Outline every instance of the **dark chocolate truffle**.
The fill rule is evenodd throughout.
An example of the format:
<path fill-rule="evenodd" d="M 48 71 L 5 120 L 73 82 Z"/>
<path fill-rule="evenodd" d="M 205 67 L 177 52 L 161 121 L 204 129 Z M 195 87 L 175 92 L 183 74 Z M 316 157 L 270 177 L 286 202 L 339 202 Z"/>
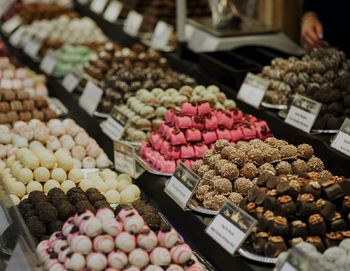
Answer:
<path fill-rule="evenodd" d="M 323 236 L 326 232 L 327 229 L 326 226 L 325 222 L 322 216 L 318 214 L 314 214 L 309 217 L 308 222 L 309 231 L 310 235 L 315 236 Z"/>
<path fill-rule="evenodd" d="M 319 236 L 310 236 L 308 237 L 307 237 L 305 241 L 315 246 L 316 248 L 319 252 L 323 252 L 325 250 L 325 246 L 322 240 Z"/>
<path fill-rule="evenodd" d="M 88 200 L 88 199 L 85 194 L 77 193 L 72 194 L 69 198 L 69 200 L 74 206 L 77 202 L 81 201 L 86 200 Z"/>
<path fill-rule="evenodd" d="M 89 210 L 94 213 L 96 212 L 96 210 L 91 204 L 89 201 L 81 201 L 79 202 L 75 205 L 76 211 L 78 214 L 81 214 L 87 210 Z"/>
<path fill-rule="evenodd" d="M 39 203 L 44 201 L 45 203 L 48 200 L 46 195 L 43 192 L 39 191 L 33 191 L 29 193 L 28 198 L 29 202 L 35 206 Z"/>
<path fill-rule="evenodd" d="M 34 216 L 35 217 L 31 217 L 26 223 L 27 226 L 32 235 L 39 238 L 45 235 L 46 231 L 46 229 L 44 223 L 41 221 L 40 221 L 38 217 Z"/>
<path fill-rule="evenodd" d="M 291 236 L 294 237 L 299 237 L 306 238 L 308 233 L 307 225 L 303 222 L 300 220 L 294 220 L 296 221 L 292 221 L 290 227 Z"/>
<path fill-rule="evenodd" d="M 274 258 L 278 256 L 280 254 L 285 251 L 287 251 L 287 247 L 283 238 L 279 236 L 272 236 L 268 238 L 268 242 L 265 244 L 264 251 L 265 256 Z"/>
<path fill-rule="evenodd" d="M 71 197 L 72 194 L 76 193 L 80 193 L 84 194 L 84 191 L 79 187 L 74 187 L 70 189 L 67 191 L 67 196 L 70 197 Z"/>
<path fill-rule="evenodd" d="M 57 219 L 58 214 L 57 210 L 51 203 L 47 202 L 39 202 L 36 206 L 36 212 L 39 216 L 41 221 L 46 222 L 44 223 L 49 222 Z"/>
<path fill-rule="evenodd" d="M 67 219 L 75 214 L 76 210 L 74 206 L 68 202 L 62 202 L 60 206 L 58 206 L 57 211 L 58 209 L 59 216 L 63 221 L 67 220 Z"/>
<path fill-rule="evenodd" d="M 51 234 L 57 231 L 60 231 L 62 229 L 63 223 L 61 220 L 55 220 L 51 222 L 50 222 L 48 226 L 48 233 Z"/>

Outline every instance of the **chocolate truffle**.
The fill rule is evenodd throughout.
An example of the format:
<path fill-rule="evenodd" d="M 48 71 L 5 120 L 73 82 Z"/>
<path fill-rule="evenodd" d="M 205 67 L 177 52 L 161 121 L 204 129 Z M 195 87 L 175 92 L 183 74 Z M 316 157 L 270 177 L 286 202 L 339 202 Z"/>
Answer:
<path fill-rule="evenodd" d="M 29 193 L 28 198 L 29 202 L 35 206 L 41 202 L 46 202 L 48 200 L 46 195 L 43 192 L 39 191 L 33 191 Z"/>
<path fill-rule="evenodd" d="M 239 150 L 232 146 L 228 146 L 224 148 L 221 153 L 222 157 L 222 158 L 226 159 L 235 164 L 238 166 L 242 166 L 245 164 L 246 160 L 246 158 L 245 153 L 240 150 Z"/>
<path fill-rule="evenodd" d="M 220 210 L 224 205 L 227 200 L 227 198 L 225 196 L 221 195 L 215 195 L 211 201 L 210 204 L 210 208 L 213 210 Z"/>
<path fill-rule="evenodd" d="M 237 205 L 238 207 L 243 198 L 241 194 L 234 192 L 233 192 L 228 196 L 228 200 Z"/>
<path fill-rule="evenodd" d="M 318 214 L 313 214 L 315 215 L 311 215 L 308 220 L 308 224 L 309 232 L 311 236 L 321 236 L 325 234 L 326 232 L 326 225 L 324 220 L 322 216 Z"/>
<path fill-rule="evenodd" d="M 275 169 L 273 165 L 269 163 L 265 163 L 259 167 L 258 170 L 258 174 L 260 174 L 260 175 L 265 172 L 272 173 L 270 174 L 275 175 L 276 173 Z"/>
<path fill-rule="evenodd" d="M 289 226 L 286 218 L 281 216 L 275 216 L 269 228 L 269 231 L 271 235 L 282 236 L 287 236 L 289 233 Z"/>
<path fill-rule="evenodd" d="M 318 182 L 314 181 L 307 183 L 302 187 L 301 192 L 302 193 L 308 193 L 313 195 L 315 199 L 316 199 L 320 198 L 321 194 L 321 186 Z"/>
<path fill-rule="evenodd" d="M 295 237 L 297 238 L 293 238 L 288 241 L 289 246 L 292 247 L 300 243 L 304 242 L 304 239 L 300 237 Z"/>
<path fill-rule="evenodd" d="M 303 173 L 308 172 L 308 167 L 306 162 L 300 159 L 296 159 L 298 160 L 292 162 L 291 167 L 292 165 L 292 172 L 295 174 L 299 175 Z"/>
<path fill-rule="evenodd" d="M 220 178 L 213 181 L 213 187 L 216 192 L 220 194 L 227 195 L 231 193 L 232 191 L 232 184 L 228 179 L 224 178 Z"/>
<path fill-rule="evenodd" d="M 239 173 L 239 171 L 236 165 L 232 163 L 225 163 L 221 168 L 220 166 L 219 172 L 222 177 L 227 179 L 232 180 L 238 177 Z"/>
<path fill-rule="evenodd" d="M 340 214 L 341 213 L 335 213 L 333 217 L 332 218 L 330 225 L 332 231 L 338 231 L 345 230 L 347 226 L 347 224 Z"/>
<path fill-rule="evenodd" d="M 210 170 L 210 166 L 205 164 L 203 165 L 199 168 L 197 172 L 196 172 L 199 177 L 203 177 L 203 176 L 206 172 Z"/>
<path fill-rule="evenodd" d="M 195 173 L 197 173 L 199 169 L 203 164 L 203 160 L 197 160 L 194 164 L 193 162 L 192 169 Z"/>
<path fill-rule="evenodd" d="M 101 200 L 96 202 L 93 204 L 93 206 L 96 210 L 98 209 L 105 208 L 113 210 L 113 209 L 109 203 L 105 200 Z"/>
<path fill-rule="evenodd" d="M 272 224 L 275 216 L 274 216 L 273 212 L 268 210 L 269 211 L 265 211 L 262 218 L 262 222 L 261 225 L 263 230 L 268 230 Z"/>
<path fill-rule="evenodd" d="M 252 180 L 253 179 L 258 175 L 258 170 L 254 163 L 246 163 L 242 168 L 240 171 L 240 172 L 243 176 L 244 177 Z"/>
<path fill-rule="evenodd" d="M 247 195 L 247 194 L 249 190 L 253 185 L 251 181 L 249 179 L 245 178 L 237 178 L 234 184 L 235 191 L 242 194 L 243 195 Z"/>
<path fill-rule="evenodd" d="M 291 196 L 287 195 L 285 195 L 277 198 L 276 212 L 282 215 L 283 216 L 288 216 L 293 215 L 295 214 L 297 209 L 295 204 Z"/>
<path fill-rule="evenodd" d="M 291 174 L 292 172 L 292 168 L 291 164 L 285 161 L 282 161 L 278 163 L 275 168 L 276 170 L 276 174 L 279 175 L 284 175 Z"/>
<path fill-rule="evenodd" d="M 61 230 L 64 223 L 62 221 L 58 220 L 53 220 L 55 221 L 50 222 L 48 226 L 48 233 L 51 234 L 53 233 Z"/>
<path fill-rule="evenodd" d="M 260 186 L 265 186 L 267 182 L 270 177 L 270 176 L 274 176 L 273 174 L 267 171 L 266 171 L 262 173 L 261 173 L 259 177 L 258 178 L 257 185 Z"/>
<path fill-rule="evenodd" d="M 281 236 L 272 236 L 268 238 L 268 242 L 265 244 L 264 251 L 265 256 L 274 258 L 278 256 L 280 254 L 285 251 L 287 251 L 287 247 L 284 240 Z"/>
<path fill-rule="evenodd" d="M 324 170 L 324 165 L 321 159 L 320 159 L 316 157 L 313 157 L 308 160 L 307 164 L 309 171 L 322 172 L 320 171 Z"/>
<path fill-rule="evenodd" d="M 96 212 L 96 209 L 91 205 L 89 201 L 81 201 L 79 202 L 75 205 L 76 211 L 78 214 L 81 214 L 87 210 L 89 210 L 94 213 Z"/>
<path fill-rule="evenodd" d="M 75 214 L 76 210 L 74 206 L 68 202 L 61 202 L 61 203 L 57 208 L 60 219 L 64 220 L 63 221 L 67 220 L 67 219 Z"/>
<path fill-rule="evenodd" d="M 292 237 L 299 237 L 306 238 L 308 233 L 307 225 L 305 223 L 300 220 L 295 220 L 291 222 L 290 227 L 290 232 Z"/>
<path fill-rule="evenodd" d="M 316 201 L 316 205 L 319 212 L 326 220 L 331 221 L 333 217 L 335 214 L 336 210 L 336 206 L 330 202 L 323 199 L 320 199 Z"/>
<path fill-rule="evenodd" d="M 276 205 L 277 195 L 277 191 L 276 189 L 272 189 L 267 192 L 266 195 L 264 202 L 264 208 L 268 210 L 274 210 Z"/>
<path fill-rule="evenodd" d="M 257 149 L 252 149 L 247 153 L 248 157 L 249 160 L 255 164 L 259 166 L 263 164 L 264 162 L 264 156 L 261 150 Z"/>
<path fill-rule="evenodd" d="M 29 230 L 32 235 L 39 238 L 45 235 L 46 231 L 46 230 L 45 226 L 43 222 L 39 220 L 39 218 L 35 216 L 34 216 L 27 220 L 26 224 Z"/>
<path fill-rule="evenodd" d="M 267 243 L 269 236 L 270 235 L 266 232 L 260 232 L 256 234 L 253 234 L 252 237 L 252 246 L 255 253 L 260 254 L 264 254 L 264 248 L 266 243 Z"/>
<path fill-rule="evenodd" d="M 310 236 L 308 237 L 307 237 L 305 241 L 308 243 L 309 243 L 316 247 L 316 248 L 319 252 L 323 252 L 325 250 L 325 246 L 322 240 L 319 236 Z"/>
<path fill-rule="evenodd" d="M 309 159 L 313 156 L 314 152 L 313 147 L 308 144 L 301 144 L 297 146 L 298 153 L 298 157 L 303 158 L 308 160 Z"/>
<path fill-rule="evenodd" d="M 340 197 L 344 194 L 343 190 L 340 185 L 336 182 L 336 179 L 332 178 L 327 181 L 322 183 L 321 186 L 322 186 L 322 190 L 326 196 L 328 200 L 332 201 L 333 200 Z"/>
<path fill-rule="evenodd" d="M 203 175 L 202 179 L 206 181 L 210 181 L 211 180 L 217 175 L 215 170 L 213 169 L 208 171 Z"/>
<path fill-rule="evenodd" d="M 263 151 L 265 161 L 269 163 L 275 163 L 280 162 L 282 157 L 280 151 L 278 149 L 274 148 L 267 148 L 267 149 Z"/>
<path fill-rule="evenodd" d="M 342 211 L 346 214 L 350 213 L 350 196 L 346 196 L 343 198 L 342 205 Z"/>
<path fill-rule="evenodd" d="M 285 145 L 287 146 L 283 146 L 280 150 L 282 160 L 285 160 L 296 159 L 298 154 L 298 148 L 293 145 Z"/>
<path fill-rule="evenodd" d="M 83 195 L 84 191 L 79 187 L 74 187 L 70 189 L 67 191 L 67 196 L 70 197 L 72 197 L 70 196 L 76 193 L 82 193 Z"/>
<path fill-rule="evenodd" d="M 77 193 L 72 194 L 69 198 L 69 201 L 74 205 L 78 202 L 84 200 L 88 200 L 88 199 L 85 194 Z"/>
<path fill-rule="evenodd" d="M 331 233 L 327 233 L 325 239 L 324 239 L 326 247 L 329 248 L 335 246 L 339 246 L 340 243 L 343 239 L 343 235 L 341 233 L 337 232 L 329 232 Z"/>
<path fill-rule="evenodd" d="M 102 200 L 106 200 L 105 196 L 103 195 L 99 192 L 97 193 L 92 194 L 94 193 L 92 193 L 88 195 L 88 197 L 89 201 L 93 204 L 98 201 Z"/>
<path fill-rule="evenodd" d="M 56 220 L 58 215 L 57 210 L 51 203 L 42 201 L 36 205 L 36 212 L 39 216 L 41 221 L 46 222 L 44 223 L 49 222 L 55 220 Z"/>
<path fill-rule="evenodd" d="M 215 154 L 211 155 L 207 160 L 207 163 L 211 168 L 215 168 L 217 163 L 219 162 L 217 161 L 220 161 L 222 157 L 221 156 L 220 154 Z M 227 161 L 226 159 L 225 161 Z"/>
<path fill-rule="evenodd" d="M 216 172 L 220 174 L 220 171 L 223 166 L 227 164 L 231 164 L 230 163 L 228 160 L 224 159 L 222 159 L 218 160 L 215 164 L 214 169 L 215 167 Z"/>
<path fill-rule="evenodd" d="M 222 151 L 224 147 L 226 147 L 230 145 L 228 141 L 226 140 L 217 140 L 214 145 L 214 153 L 221 153 L 221 151 Z"/>
<path fill-rule="evenodd" d="M 298 197 L 297 201 L 298 211 L 301 216 L 307 217 L 311 215 L 316 213 L 318 210 L 315 200 L 314 196 L 311 194 L 300 194 Z"/>
<path fill-rule="evenodd" d="M 269 175 L 266 183 L 266 188 L 271 189 L 277 188 L 276 187 L 280 181 L 281 180 L 277 177 L 273 175 Z"/>

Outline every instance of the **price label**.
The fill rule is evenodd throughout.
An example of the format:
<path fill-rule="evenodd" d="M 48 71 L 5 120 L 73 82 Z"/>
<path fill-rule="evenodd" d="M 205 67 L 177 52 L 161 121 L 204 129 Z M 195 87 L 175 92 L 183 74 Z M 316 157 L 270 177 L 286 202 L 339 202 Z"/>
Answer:
<path fill-rule="evenodd" d="M 228 252 L 233 255 L 241 245 L 244 240 L 248 237 L 253 228 L 257 223 L 257 221 L 247 213 L 241 209 L 231 202 L 227 201 L 224 206 L 220 211 L 218 215 L 213 219 L 206 229 L 206 233 Z"/>
<path fill-rule="evenodd" d="M 286 258 L 285 262 L 278 266 L 276 268 L 277 271 L 295 271 L 314 270 L 318 270 L 320 271 L 325 270 L 318 262 L 318 261 L 317 257 L 311 257 L 307 255 L 302 251 L 296 247 L 293 247 L 288 254 L 287 258 Z"/>
<path fill-rule="evenodd" d="M 0 82 L 0 87 L 3 89 L 12 89 L 13 87 L 13 83 L 11 79 L 9 78 L 2 78 Z"/>
<path fill-rule="evenodd" d="M 124 28 L 123 28 L 126 33 L 134 37 L 138 35 L 141 25 L 143 21 L 143 16 L 137 12 L 135 11 L 130 11 L 125 21 Z"/>
<path fill-rule="evenodd" d="M 135 159 L 135 151 L 134 147 L 125 142 L 118 140 L 114 142 L 114 161 L 115 169 L 118 171 L 129 174 L 131 176 L 136 176 L 137 172 L 137 165 Z"/>
<path fill-rule="evenodd" d="M 82 5 L 86 5 L 91 1 L 89 0 L 78 0 L 78 2 Z"/>
<path fill-rule="evenodd" d="M 24 26 L 20 26 L 10 37 L 9 40 L 10 44 L 15 47 L 19 47 L 21 44 L 22 39 L 24 31 L 25 31 L 25 27 Z"/>
<path fill-rule="evenodd" d="M 313 100 L 300 95 L 296 94 L 291 105 L 286 118 L 285 122 L 299 129 L 309 133 L 316 120 L 321 108 L 322 104 Z"/>
<path fill-rule="evenodd" d="M 121 2 L 117 1 L 111 1 L 105 11 L 103 17 L 108 21 L 113 23 L 114 22 L 117 20 L 122 10 L 123 6 L 123 5 Z"/>
<path fill-rule="evenodd" d="M 10 6 L 14 1 L 15 0 L 0 0 L 0 17 L 2 17 L 9 8 Z"/>
<path fill-rule="evenodd" d="M 86 84 L 82 94 L 79 99 L 79 105 L 92 116 L 98 105 L 103 94 L 103 93 L 102 89 L 97 86 L 90 81 Z"/>
<path fill-rule="evenodd" d="M 16 15 L 12 17 L 4 23 L 2 25 L 2 31 L 7 34 L 9 34 L 13 32 L 16 29 L 22 24 L 22 20 L 20 16 L 18 15 Z"/>
<path fill-rule="evenodd" d="M 91 11 L 92 11 L 98 14 L 101 14 L 105 8 L 107 4 L 108 0 L 93 0 L 90 6 Z"/>
<path fill-rule="evenodd" d="M 40 69 L 46 73 L 46 74 L 51 75 L 53 72 L 57 62 L 57 54 L 53 51 L 49 50 L 46 54 L 42 61 L 40 65 Z"/>
<path fill-rule="evenodd" d="M 43 40 L 40 38 L 36 36 L 34 36 L 30 41 L 26 43 L 23 49 L 26 54 L 33 58 L 37 57 L 39 51 L 42 46 Z"/>
<path fill-rule="evenodd" d="M 71 73 L 70 73 L 69 74 L 65 76 L 62 82 L 63 87 L 70 93 L 72 93 L 78 85 L 80 81 L 80 80 L 75 74 Z"/>
<path fill-rule="evenodd" d="M 169 195 L 184 211 L 187 205 L 193 194 L 196 188 L 199 183 L 200 179 L 196 174 L 184 165 L 185 164 L 180 163 L 177 167 L 173 175 L 167 183 L 165 189 L 164 188 L 165 193 Z"/>
<path fill-rule="evenodd" d="M 269 81 L 266 80 L 255 75 L 251 73 L 248 73 L 238 93 L 238 94 L 237 98 L 252 106 L 258 109 L 264 97 L 269 85 Z"/>
<path fill-rule="evenodd" d="M 348 156 L 350 156 L 350 119 L 348 118 L 346 118 L 339 131 L 335 137 L 330 146 Z"/>
<path fill-rule="evenodd" d="M 160 49 L 165 48 L 168 44 L 170 39 L 173 32 L 173 26 L 170 25 L 162 21 L 159 21 L 156 26 L 153 34 L 151 43 L 153 48 Z"/>
<path fill-rule="evenodd" d="M 125 129 L 125 127 L 128 121 L 128 117 L 123 114 L 118 108 L 117 106 L 114 106 L 113 110 L 108 118 L 104 123 L 103 121 L 102 129 L 105 133 L 108 136 L 114 141 L 121 139 L 124 133 Z"/>

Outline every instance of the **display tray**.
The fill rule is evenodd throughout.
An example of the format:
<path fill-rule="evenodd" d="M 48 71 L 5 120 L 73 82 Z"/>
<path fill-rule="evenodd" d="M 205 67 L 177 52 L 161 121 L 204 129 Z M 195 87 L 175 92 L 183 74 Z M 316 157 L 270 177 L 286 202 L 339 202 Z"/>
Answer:
<path fill-rule="evenodd" d="M 197 201 L 193 199 L 192 199 L 188 202 L 187 207 L 193 211 L 203 214 L 207 215 L 214 216 L 218 215 L 219 211 L 216 211 L 208 209 L 199 205 Z"/>
<path fill-rule="evenodd" d="M 67 116 L 69 112 L 65 105 L 58 99 L 53 97 L 49 97 L 49 107 L 56 113 L 57 117 L 63 117 Z"/>
<path fill-rule="evenodd" d="M 158 171 L 154 169 L 145 161 L 143 159 L 139 154 L 137 150 L 135 153 L 135 155 L 136 161 L 148 172 L 155 175 L 162 176 L 169 176 L 169 177 L 173 175 L 173 173 L 167 173 L 159 171 Z"/>
<path fill-rule="evenodd" d="M 284 110 L 288 109 L 288 106 L 287 105 L 279 104 L 271 104 L 266 102 L 262 102 L 261 105 L 262 107 L 270 109 Z"/>
<path fill-rule="evenodd" d="M 240 248 L 238 251 L 239 254 L 243 257 L 250 260 L 261 263 L 268 264 L 276 264 L 277 260 L 277 258 L 272 258 L 259 255 L 257 255 L 251 252 L 244 248 Z"/>

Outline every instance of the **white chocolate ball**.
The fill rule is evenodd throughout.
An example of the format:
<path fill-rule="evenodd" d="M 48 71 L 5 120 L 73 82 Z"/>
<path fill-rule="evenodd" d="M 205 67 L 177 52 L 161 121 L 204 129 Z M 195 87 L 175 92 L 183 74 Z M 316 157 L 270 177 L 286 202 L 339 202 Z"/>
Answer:
<path fill-rule="evenodd" d="M 9 196 L 12 201 L 14 205 L 18 205 L 20 202 L 21 201 L 19 197 L 13 194 L 10 194 Z"/>
<path fill-rule="evenodd" d="M 61 183 L 67 179 L 67 175 L 64 169 L 60 168 L 56 168 L 51 171 L 51 179 L 56 180 Z"/>
<path fill-rule="evenodd" d="M 119 203 L 121 198 L 119 192 L 115 190 L 109 190 L 104 194 L 106 198 L 106 199 L 109 204 L 117 204 Z"/>
<path fill-rule="evenodd" d="M 23 168 L 18 171 L 17 180 L 25 184 L 26 184 L 33 180 L 33 173 L 30 169 L 26 168 Z"/>
<path fill-rule="evenodd" d="M 8 187 L 9 193 L 13 194 L 19 197 L 23 197 L 24 196 L 26 192 L 26 188 L 24 184 L 18 181 L 13 182 L 9 183 L 7 187 Z"/>
<path fill-rule="evenodd" d="M 118 186 L 118 181 L 114 178 L 109 178 L 105 180 L 105 184 L 107 185 L 107 189 L 109 190 L 114 189 L 112 190 L 116 190 Z"/>
<path fill-rule="evenodd" d="M 119 181 L 118 184 L 118 191 L 120 192 L 124 190 L 129 186 L 131 185 L 131 181 L 130 181 L 127 179 L 123 179 Z"/>
<path fill-rule="evenodd" d="M 79 187 L 85 192 L 88 189 L 92 187 L 94 187 L 94 183 L 93 180 L 89 179 L 84 179 L 79 183 Z"/>
<path fill-rule="evenodd" d="M 44 192 L 47 194 L 51 189 L 56 188 L 60 188 L 60 183 L 55 180 L 48 180 L 44 185 Z"/>
<path fill-rule="evenodd" d="M 100 191 L 102 192 L 106 192 L 108 189 L 108 188 L 105 182 L 101 181 L 96 181 L 95 179 L 94 183 L 94 187 Z"/>
<path fill-rule="evenodd" d="M 82 162 L 80 160 L 73 158 L 73 168 L 81 169 L 82 167 Z"/>
<path fill-rule="evenodd" d="M 61 189 L 65 192 L 63 193 L 67 193 L 67 191 L 74 187 L 76 187 L 75 183 L 73 181 L 69 180 L 65 180 L 61 185 Z"/>
<path fill-rule="evenodd" d="M 116 179 L 117 177 L 117 173 L 110 169 L 103 169 L 100 174 L 103 179 L 105 180 L 111 178 L 112 178 Z"/>
<path fill-rule="evenodd" d="M 139 198 L 141 194 L 141 191 L 138 186 L 137 186 L 133 184 L 132 184 L 126 188 L 126 190 L 130 190 L 133 191 L 135 198 Z"/>
<path fill-rule="evenodd" d="M 80 180 L 84 179 L 84 174 L 82 170 L 80 169 L 76 169 L 74 168 L 70 170 L 68 174 L 68 179 L 74 182 L 74 183 L 78 183 Z"/>
<path fill-rule="evenodd" d="M 126 189 L 124 190 L 120 193 L 120 199 L 121 203 L 130 203 L 134 201 L 135 199 L 134 191 Z"/>
<path fill-rule="evenodd" d="M 50 172 L 47 168 L 43 167 L 38 167 L 38 168 L 34 170 L 34 180 L 40 182 L 45 182 L 49 180 L 50 178 Z"/>
<path fill-rule="evenodd" d="M 41 183 L 40 183 L 36 181 L 33 181 L 29 183 L 26 188 L 27 188 L 27 194 L 28 194 L 33 191 L 43 191 L 43 187 L 42 187 Z"/>
<path fill-rule="evenodd" d="M 117 179 L 118 181 L 126 179 L 127 181 L 128 179 L 131 184 L 132 180 L 131 176 L 130 176 L 127 174 L 123 173 L 119 175 L 118 174 Z"/>

